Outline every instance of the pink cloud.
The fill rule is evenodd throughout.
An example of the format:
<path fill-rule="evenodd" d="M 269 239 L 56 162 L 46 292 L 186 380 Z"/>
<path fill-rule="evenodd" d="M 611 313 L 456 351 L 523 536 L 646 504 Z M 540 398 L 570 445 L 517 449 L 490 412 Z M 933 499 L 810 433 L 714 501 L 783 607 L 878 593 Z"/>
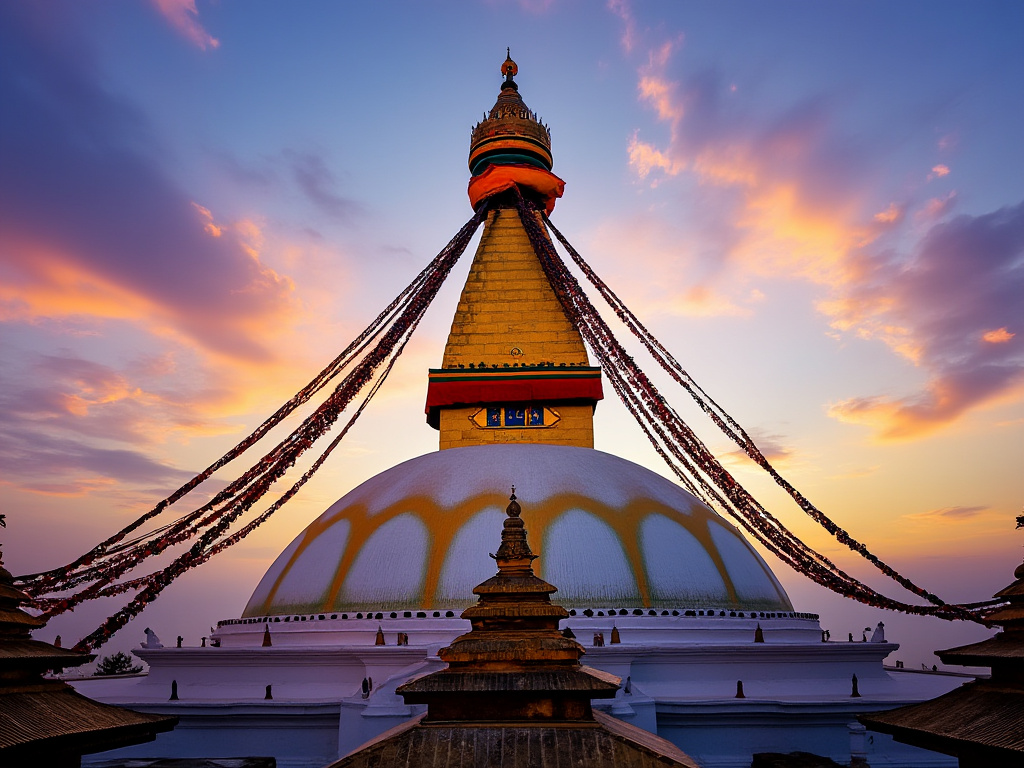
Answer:
<path fill-rule="evenodd" d="M 266 365 L 276 354 L 269 342 L 299 314 L 292 280 L 269 265 L 244 226 L 216 221 L 213 212 L 195 202 L 164 169 L 151 126 L 137 108 L 109 94 L 100 83 L 100 74 L 61 49 L 41 44 L 25 47 L 24 71 L 32 73 L 33 87 L 26 89 L 12 72 L 0 72 L 0 98 L 16 118 L 0 121 L 4 173 L 0 177 L 0 199 L 4 200 L 5 216 L 0 219 L 0 318 L 27 323 L 84 316 L 137 322 L 159 336 L 185 340 L 212 355 Z M 336 209 L 342 202 L 333 196 L 322 168 L 307 160 L 303 166 L 309 194 L 319 194 L 323 206 Z"/>
<path fill-rule="evenodd" d="M 949 167 L 943 164 L 938 164 L 933 167 L 928 175 L 928 180 L 932 180 L 944 177 L 950 174 L 950 170 Z"/>
<path fill-rule="evenodd" d="M 213 237 L 220 237 L 223 233 L 223 228 L 214 223 L 212 212 L 207 208 L 198 204 L 193 201 L 192 204 L 203 222 L 203 230 Z"/>
<path fill-rule="evenodd" d="M 635 132 L 628 145 L 629 161 L 630 165 L 641 179 L 646 179 L 653 170 L 660 170 L 670 175 L 675 175 L 684 169 L 684 166 L 650 144 L 640 141 Z"/>
<path fill-rule="evenodd" d="M 939 219 L 952 209 L 956 202 L 957 196 L 955 190 L 952 190 L 944 196 L 940 198 L 932 198 L 927 201 L 920 213 L 921 217 L 927 219 Z"/>
<path fill-rule="evenodd" d="M 833 405 L 829 413 L 843 421 L 870 425 L 881 439 L 904 439 L 926 434 L 953 422 L 971 409 L 1019 396 L 1024 385 L 1024 345 L 1017 335 L 1007 330 L 1018 320 L 1020 295 L 1024 295 L 1024 203 L 979 216 L 960 216 L 948 222 L 936 224 L 922 240 L 909 263 L 875 259 L 870 275 L 847 287 L 847 304 L 835 308 L 836 320 L 856 327 L 868 338 L 878 338 L 928 371 L 930 378 L 922 392 L 902 397 L 880 396 L 854 398 Z"/>
<path fill-rule="evenodd" d="M 782 435 L 759 432 L 755 430 L 751 434 L 755 444 L 764 456 L 776 467 L 791 467 L 796 452 L 786 443 Z M 725 463 L 731 466 L 748 467 L 754 467 L 744 450 L 738 449 L 725 454 L 719 457 Z"/>
<path fill-rule="evenodd" d="M 211 36 L 199 22 L 199 16 L 195 0 L 150 0 L 160 13 L 175 29 L 187 39 L 202 50 L 218 48 L 220 44 L 219 40 Z"/>
<path fill-rule="evenodd" d="M 744 113 L 725 82 L 713 71 L 682 78 L 670 76 L 673 45 L 667 44 L 653 49 L 638 74 L 638 96 L 669 129 L 669 140 L 661 145 L 634 138 L 629 143 L 630 165 L 637 176 L 654 184 L 678 177 L 696 180 L 704 189 L 696 204 L 711 212 L 736 284 L 762 277 L 807 279 L 827 294 L 816 304 L 838 332 L 881 341 L 928 372 L 929 378 L 922 391 L 904 396 L 881 395 L 855 398 L 831 406 L 831 415 L 844 421 L 870 425 L 881 439 L 907 439 L 944 427 L 970 410 L 1018 394 L 1024 372 L 1019 338 L 999 336 L 981 342 L 987 332 L 1013 326 L 1024 284 L 1024 204 L 978 217 L 963 217 L 934 225 L 915 247 L 887 248 L 887 232 L 897 231 L 912 203 L 893 202 L 881 212 L 871 203 L 879 160 L 863 142 L 852 142 L 841 133 L 826 99 L 810 99 L 774 116 Z M 915 214 L 916 220 L 934 220 L 948 212 L 957 196 L 954 192 L 927 202 Z M 936 178 L 949 174 L 948 166 L 936 165 L 932 171 Z"/>
<path fill-rule="evenodd" d="M 537 15 L 544 15 L 551 7 L 556 0 L 518 0 L 518 4 L 525 12 Z"/>
<path fill-rule="evenodd" d="M 904 211 L 904 207 L 900 206 L 895 203 L 891 203 L 886 209 L 875 214 L 873 218 L 876 221 L 883 224 L 893 224 L 899 222 L 903 217 Z"/>
<path fill-rule="evenodd" d="M 989 506 L 954 506 L 936 509 L 923 512 L 904 515 L 904 517 L 911 519 L 963 521 L 971 519 L 988 510 Z"/>
<path fill-rule="evenodd" d="M 621 43 L 624 49 L 627 53 L 631 53 L 636 44 L 637 32 L 636 23 L 629 0 L 608 0 L 607 6 L 611 12 L 618 16 L 623 22 L 623 33 L 621 39 Z"/>

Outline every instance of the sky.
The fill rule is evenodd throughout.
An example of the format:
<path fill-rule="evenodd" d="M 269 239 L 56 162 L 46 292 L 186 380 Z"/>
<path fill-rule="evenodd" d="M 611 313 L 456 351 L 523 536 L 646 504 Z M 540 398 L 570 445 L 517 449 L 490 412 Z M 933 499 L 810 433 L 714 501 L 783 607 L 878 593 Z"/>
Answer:
<path fill-rule="evenodd" d="M 472 214 L 465 192 L 470 129 L 497 97 L 506 45 L 518 63 L 521 96 L 551 127 L 556 172 L 567 185 L 551 219 L 704 388 L 752 433 L 764 452 L 811 501 L 898 570 L 950 602 L 983 600 L 1011 581 L 1024 539 L 1012 526 L 1024 503 L 1024 196 L 1023 5 L 1015 2 L 559 2 L 369 3 L 155 0 L 144 2 L 0 4 L 0 506 L 5 565 L 16 574 L 58 567 L 125 525 L 226 451 L 318 372 L 411 280 Z M 146 627 L 194 645 L 220 619 L 237 617 L 263 572 L 292 538 L 344 492 L 397 462 L 437 449 L 437 434 L 423 422 L 427 367 L 437 366 L 470 258 L 463 258 L 380 395 L 328 464 L 294 501 L 245 541 L 177 582 L 102 651 L 133 648 Z M 767 556 L 799 610 L 817 612 L 836 638 L 884 621 L 906 664 L 935 663 L 931 650 L 980 638 L 981 628 L 880 612 L 831 595 Z M 890 595 L 906 598 L 827 537 L 685 404 L 683 392 L 657 374 L 655 380 L 740 480 L 807 542 Z M 623 408 L 607 398 L 596 412 L 596 447 L 669 474 Z M 37 633 L 72 644 L 119 606 L 85 604 Z"/>

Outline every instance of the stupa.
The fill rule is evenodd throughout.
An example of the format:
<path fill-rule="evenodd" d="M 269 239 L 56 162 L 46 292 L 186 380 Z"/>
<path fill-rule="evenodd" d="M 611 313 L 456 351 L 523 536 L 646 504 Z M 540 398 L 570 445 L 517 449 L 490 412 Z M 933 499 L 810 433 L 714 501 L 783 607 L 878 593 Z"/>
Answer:
<path fill-rule="evenodd" d="M 798 612 L 768 565 L 733 525 L 684 489 L 646 468 L 593 448 L 595 408 L 603 396 L 601 369 L 591 366 L 580 333 L 568 320 L 547 280 L 515 207 L 520 193 L 550 213 L 564 186 L 552 170 L 551 134 L 518 93 L 517 65 L 509 56 L 500 67 L 504 79 L 496 103 L 472 132 L 469 159 L 471 204 L 489 201 L 486 221 L 439 366 L 427 373 L 426 420 L 439 434 L 439 450 L 392 467 L 345 494 L 285 548 L 256 587 L 240 617 L 218 622 L 211 647 L 136 650 L 151 668 L 148 676 L 128 685 L 80 683 L 93 696 L 180 717 L 179 727 L 156 743 L 162 750 L 125 752 L 181 756 L 274 755 L 280 766 L 320 766 L 424 710 L 395 694 L 400 685 L 443 666 L 436 653 L 470 628 L 459 614 L 470 605 L 474 587 L 494 572 L 486 550 L 502 529 L 507 488 L 515 483 L 542 554 L 538 577 L 559 587 L 560 602 L 570 613 L 560 624 L 587 646 L 588 664 L 625 681 L 615 697 L 593 706 L 669 740 L 706 767 L 749 767 L 753 753 L 807 751 L 850 762 L 851 728 L 857 714 L 924 700 L 960 684 L 960 678 L 888 672 L 881 662 L 899 646 L 890 642 L 826 642 L 816 614 Z M 952 764 L 879 735 L 871 748 L 891 766 L 935 766 Z M 167 701 L 174 683 L 178 700 Z"/>

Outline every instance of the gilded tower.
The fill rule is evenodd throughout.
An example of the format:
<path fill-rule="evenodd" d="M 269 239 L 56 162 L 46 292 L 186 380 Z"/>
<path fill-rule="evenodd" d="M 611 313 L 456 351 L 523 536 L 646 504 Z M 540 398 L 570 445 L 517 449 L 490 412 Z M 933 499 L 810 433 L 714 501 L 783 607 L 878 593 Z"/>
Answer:
<path fill-rule="evenodd" d="M 509 56 L 500 69 L 505 78 L 496 103 L 472 132 L 469 161 L 471 177 L 469 192 L 474 208 L 489 198 L 490 210 L 446 343 L 441 368 L 431 370 L 427 401 L 427 422 L 440 431 L 440 449 L 491 443 L 533 443 L 593 447 L 593 411 L 602 394 L 600 369 L 591 366 L 579 331 L 569 322 L 546 277 L 519 218 L 514 201 L 515 193 L 533 197 L 550 213 L 565 184 L 553 174 L 549 130 L 523 102 L 514 78 L 519 68 Z"/>

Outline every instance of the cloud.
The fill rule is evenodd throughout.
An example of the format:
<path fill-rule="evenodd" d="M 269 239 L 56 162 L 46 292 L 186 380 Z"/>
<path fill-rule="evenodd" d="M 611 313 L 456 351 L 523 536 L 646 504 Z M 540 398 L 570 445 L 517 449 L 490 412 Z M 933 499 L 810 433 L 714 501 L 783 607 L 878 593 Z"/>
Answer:
<path fill-rule="evenodd" d="M 789 446 L 785 444 L 785 438 L 781 435 L 751 430 L 749 433 L 755 444 L 768 461 L 777 467 L 783 467 L 791 464 L 795 455 L 794 450 Z M 752 466 L 745 452 L 741 449 L 736 449 L 719 457 L 726 465 Z"/>
<path fill-rule="evenodd" d="M 8 485 L 40 493 L 83 495 L 94 491 L 119 492 L 126 486 L 168 487 L 192 475 L 176 468 L 165 458 L 153 457 L 194 438 L 236 433 L 240 426 L 232 421 L 252 391 L 219 370 L 214 376 L 189 363 L 183 350 L 137 356 L 117 367 L 84 358 L 72 352 L 28 354 L 16 351 L 25 345 L 14 339 L 0 351 L 4 359 L 18 363 L 0 372 L 0 477 Z M 37 339 L 35 330 L 10 336 L 28 336 L 29 343 Z"/>
<path fill-rule="evenodd" d="M 684 169 L 684 166 L 671 159 L 664 153 L 658 150 L 649 144 L 639 141 L 635 132 L 628 146 L 629 158 L 630 165 L 641 179 L 645 179 L 653 170 L 660 170 L 674 176 Z"/>
<path fill-rule="evenodd" d="M 259 218 L 223 219 L 213 205 L 185 190 L 162 164 L 170 154 L 150 122 L 135 105 L 105 90 L 93 53 L 63 27 L 51 25 L 33 7 L 0 5 L 0 100 L 6 106 L 0 129 L 0 357 L 0 474 L 6 484 L 39 493 L 82 495 L 102 490 L 104 494 L 137 493 L 178 484 L 189 473 L 175 468 L 185 444 L 240 432 L 250 413 L 278 405 L 301 383 L 296 377 L 322 363 L 323 350 L 280 339 L 322 338 L 337 301 L 335 276 L 344 262 L 330 247 L 291 242 L 268 229 Z M 310 284 L 299 299 L 291 277 L 268 265 L 270 260 L 302 275 Z"/>
<path fill-rule="evenodd" d="M 880 339 L 927 370 L 930 377 L 924 391 L 904 397 L 878 396 L 854 398 L 834 404 L 829 413 L 842 421 L 872 425 L 883 439 L 901 439 L 925 434 L 953 421 L 970 409 L 1018 394 L 1024 382 L 1024 344 L 1012 329 L 1020 325 L 1020 296 L 1024 295 L 1024 202 L 981 216 L 962 215 L 950 221 L 934 225 L 921 242 L 910 263 L 876 261 L 870 276 L 847 288 L 849 301 L 837 313 L 837 322 L 857 326 L 863 334 Z"/>
<path fill-rule="evenodd" d="M 1008 331 L 1006 327 L 1002 327 L 997 329 L 987 331 L 982 334 L 982 340 L 988 343 L 998 344 L 1008 342 L 1014 338 L 1016 334 Z"/>
<path fill-rule="evenodd" d="M 955 190 L 952 190 L 944 196 L 940 198 L 931 198 L 925 204 L 921 212 L 921 216 L 926 219 L 939 219 L 946 215 L 952 208 L 955 204 L 957 196 Z"/>
<path fill-rule="evenodd" d="M 184 405 L 164 402 L 159 395 L 131 385 L 123 374 L 103 365 L 73 357 L 40 356 L 25 382 L 4 378 L 0 400 L 0 474 L 5 484 L 29 491 L 48 494 L 77 496 L 100 490 L 108 491 L 123 484 L 169 485 L 190 475 L 147 456 L 142 449 L 157 439 L 166 437 L 166 420 L 174 410 L 184 411 Z M 134 448 L 112 447 L 114 443 L 133 444 Z"/>
<path fill-rule="evenodd" d="M 219 48 L 220 41 L 210 35 L 199 22 L 199 16 L 195 0 L 151 0 L 152 4 L 167 21 L 184 37 L 202 50 Z"/>
<path fill-rule="evenodd" d="M 174 487 L 191 478 L 193 474 L 156 461 L 139 451 L 99 447 L 86 441 L 55 438 L 34 430 L 29 432 L 10 432 L 5 435 L 6 448 L 0 452 L 0 484 L 15 486 L 22 490 L 46 495 L 69 496 L 83 496 L 98 491 L 109 493 L 116 486 L 151 486 L 161 488 Z"/>
<path fill-rule="evenodd" d="M 336 181 L 325 160 L 320 155 L 285 150 L 284 156 L 289 165 L 292 177 L 306 197 L 322 211 L 335 219 L 346 219 L 359 210 L 358 204 L 337 194 L 334 189 Z"/>
<path fill-rule="evenodd" d="M 212 211 L 194 202 L 192 204 L 204 222 L 203 229 L 205 232 L 213 237 L 220 237 L 223 233 L 223 228 L 216 225 L 213 220 Z"/>
<path fill-rule="evenodd" d="M 536 15 L 544 15 L 554 4 L 555 0 L 517 0 L 521 9 L 528 13 Z"/>
<path fill-rule="evenodd" d="M 933 167 L 928 175 L 928 180 L 932 180 L 949 175 L 950 171 L 949 167 L 943 164 L 938 164 Z"/>
<path fill-rule="evenodd" d="M 875 214 L 873 218 L 877 222 L 884 224 L 893 224 L 898 222 L 903 218 L 904 212 L 904 207 L 900 206 L 895 203 L 891 203 L 886 209 Z"/>
<path fill-rule="evenodd" d="M 764 300 L 764 293 L 756 289 L 740 290 L 733 284 L 719 254 L 730 247 L 727 241 L 716 239 L 719 233 L 707 233 L 707 243 L 694 236 L 686 222 L 646 212 L 606 220 L 596 231 L 588 249 L 598 257 L 606 255 L 608 276 L 622 291 L 639 298 L 648 314 L 661 313 L 694 317 L 745 316 L 752 314 L 752 307 Z M 619 257 L 623 253 L 630 253 L 630 258 L 626 263 Z M 662 279 L 650 280 L 651 274 L 658 274 Z"/>
<path fill-rule="evenodd" d="M 131 105 L 103 90 L 89 54 L 20 24 L 1 24 L 0 36 L 0 96 L 7 116 L 0 124 L 0 209 L 0 317 L 8 322 L 83 315 L 134 320 L 159 335 L 186 338 L 209 353 L 257 363 L 268 363 L 274 356 L 266 341 L 296 313 L 292 281 L 265 265 L 243 229 L 214 221 L 214 214 L 191 199 L 159 164 L 164 153 L 148 121 Z"/>
<path fill-rule="evenodd" d="M 908 514 L 903 516 L 909 519 L 935 520 L 937 519 L 942 520 L 963 521 L 975 517 L 991 508 L 987 506 L 954 506 L 930 510 L 925 512 Z"/>
<path fill-rule="evenodd" d="M 756 279 L 802 279 L 818 286 L 823 294 L 815 307 L 829 318 L 833 331 L 881 341 L 928 373 L 922 391 L 902 396 L 883 394 L 852 398 L 832 405 L 829 412 L 835 419 L 872 426 L 879 439 L 915 438 L 952 423 L 969 410 L 1019 394 L 1024 369 L 1019 322 L 1019 297 L 1024 294 L 1024 203 L 984 215 L 942 220 L 957 199 L 954 191 L 916 206 L 912 200 L 894 200 L 879 212 L 876 181 L 888 150 L 885 140 L 854 139 L 843 134 L 832 99 L 822 96 L 807 98 L 772 113 L 747 107 L 730 95 L 729 82 L 712 69 L 681 76 L 673 73 L 674 41 L 653 47 L 638 71 L 638 98 L 668 130 L 667 142 L 644 142 L 637 131 L 628 144 L 630 164 L 637 177 L 654 185 L 672 180 L 698 185 L 701 193 L 686 200 L 704 220 L 700 237 L 720 244 L 718 259 L 726 265 L 678 291 L 699 294 L 702 288 L 737 297 Z M 924 236 L 901 225 L 908 221 L 927 226 Z M 931 172 L 938 178 L 949 173 L 948 166 L 936 165 Z"/>
<path fill-rule="evenodd" d="M 629 0 L 608 0 L 607 5 L 610 11 L 621 19 L 623 23 L 623 33 L 620 41 L 624 50 L 628 53 L 631 53 L 637 42 L 637 32 L 636 23 Z"/>

